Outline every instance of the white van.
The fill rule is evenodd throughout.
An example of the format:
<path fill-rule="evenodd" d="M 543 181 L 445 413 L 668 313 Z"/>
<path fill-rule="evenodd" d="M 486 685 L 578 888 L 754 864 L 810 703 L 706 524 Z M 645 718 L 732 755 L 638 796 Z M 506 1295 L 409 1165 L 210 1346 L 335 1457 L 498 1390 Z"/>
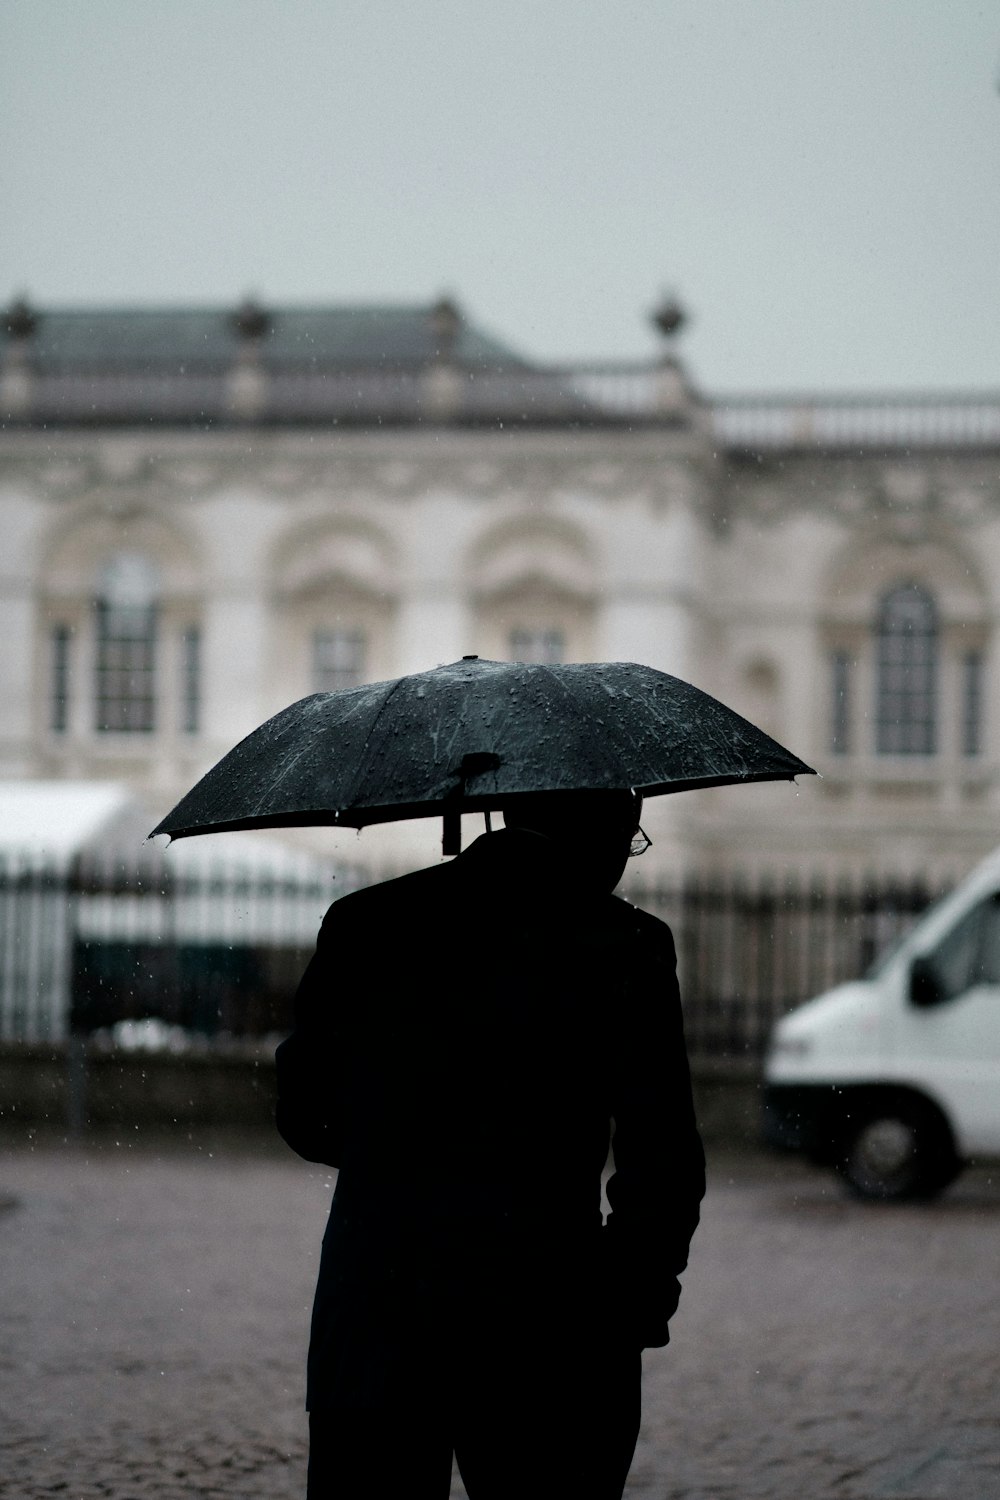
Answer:
<path fill-rule="evenodd" d="M 858 1195 L 887 1199 L 928 1198 L 944 1190 L 971 1157 L 1000 1156 L 1000 849 L 928 912 L 864 979 L 840 986 L 794 1010 L 774 1027 L 765 1066 L 765 1137 L 772 1146 L 801 1151 L 814 1160 L 837 1168 Z"/>

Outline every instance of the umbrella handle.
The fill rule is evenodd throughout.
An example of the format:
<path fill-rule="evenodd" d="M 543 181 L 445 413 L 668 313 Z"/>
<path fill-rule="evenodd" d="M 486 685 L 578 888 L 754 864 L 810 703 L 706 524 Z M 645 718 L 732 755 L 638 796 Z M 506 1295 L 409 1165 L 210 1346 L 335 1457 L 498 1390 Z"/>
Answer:
<path fill-rule="evenodd" d="M 442 826 L 442 857 L 457 856 L 461 851 L 461 812 L 459 807 L 445 809 L 443 815 Z"/>

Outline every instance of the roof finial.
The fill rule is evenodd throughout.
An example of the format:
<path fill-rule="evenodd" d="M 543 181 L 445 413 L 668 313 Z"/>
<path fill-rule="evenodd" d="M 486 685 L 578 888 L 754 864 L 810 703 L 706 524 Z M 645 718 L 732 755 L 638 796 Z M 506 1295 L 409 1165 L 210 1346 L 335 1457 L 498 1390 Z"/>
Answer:
<path fill-rule="evenodd" d="M 672 340 L 688 320 L 686 311 L 676 295 L 665 291 L 651 314 L 651 321 L 665 340 Z"/>
<path fill-rule="evenodd" d="M 37 314 L 31 306 L 26 295 L 22 293 L 13 298 L 4 315 L 4 323 L 5 331 L 12 340 L 25 341 L 33 335 L 38 325 L 39 319 Z"/>
<path fill-rule="evenodd" d="M 229 320 L 236 332 L 244 339 L 255 341 L 262 339 L 272 328 L 272 318 L 254 295 L 247 293 Z"/>

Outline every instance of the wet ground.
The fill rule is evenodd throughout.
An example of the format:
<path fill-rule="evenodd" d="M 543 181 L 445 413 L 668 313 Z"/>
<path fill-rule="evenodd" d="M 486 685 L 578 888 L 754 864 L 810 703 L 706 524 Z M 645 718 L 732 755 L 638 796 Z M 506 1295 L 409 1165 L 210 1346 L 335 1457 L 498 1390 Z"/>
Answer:
<path fill-rule="evenodd" d="M 304 1489 L 303 1370 L 308 1309 L 331 1179 L 270 1144 L 196 1143 L 7 1146 L 0 1154 L 0 1496 L 136 1500 L 298 1500 Z M 983 1168 L 968 1174 L 935 1206 L 888 1208 L 851 1202 L 832 1180 L 797 1165 L 746 1156 L 716 1159 L 671 1347 L 644 1355 L 644 1423 L 627 1496 L 677 1500 L 1000 1500 L 1000 1177 Z"/>

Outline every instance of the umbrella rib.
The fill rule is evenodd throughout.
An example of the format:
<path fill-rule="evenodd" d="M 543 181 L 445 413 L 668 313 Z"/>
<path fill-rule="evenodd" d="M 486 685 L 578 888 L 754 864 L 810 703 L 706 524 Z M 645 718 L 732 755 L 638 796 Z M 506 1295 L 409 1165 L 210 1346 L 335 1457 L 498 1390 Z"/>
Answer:
<path fill-rule="evenodd" d="M 353 787 L 356 792 L 365 764 L 364 757 L 370 746 L 379 721 L 385 712 L 393 695 L 402 687 L 406 679 L 401 677 L 392 680 L 379 708 L 367 730 L 353 780 Z M 343 804 L 346 809 L 355 805 L 354 798 L 350 797 Z"/>
<path fill-rule="evenodd" d="M 260 794 L 269 801 L 273 800 L 275 791 L 294 774 L 299 761 L 308 753 L 308 746 L 301 746 L 297 754 L 286 763 L 279 774 L 269 783 L 266 793 Z M 364 749 L 368 747 L 375 728 L 393 694 L 402 683 L 402 679 L 390 680 L 387 691 L 380 706 L 365 735 Z M 352 806 L 352 798 L 347 798 L 342 805 L 346 808 Z M 258 801 L 256 814 L 260 815 L 263 811 Z M 355 787 L 357 782 L 357 776 L 355 776 Z M 340 809 L 331 809 L 332 812 Z"/>
<path fill-rule="evenodd" d="M 593 734 L 595 727 L 591 716 L 578 703 L 559 675 L 547 664 L 541 664 L 541 669 L 552 682 L 556 684 L 564 702 L 581 725 L 589 734 Z M 608 764 L 613 764 L 615 758 L 612 754 L 608 759 Z M 606 735 L 599 735 L 598 740 L 604 742 Z"/>

